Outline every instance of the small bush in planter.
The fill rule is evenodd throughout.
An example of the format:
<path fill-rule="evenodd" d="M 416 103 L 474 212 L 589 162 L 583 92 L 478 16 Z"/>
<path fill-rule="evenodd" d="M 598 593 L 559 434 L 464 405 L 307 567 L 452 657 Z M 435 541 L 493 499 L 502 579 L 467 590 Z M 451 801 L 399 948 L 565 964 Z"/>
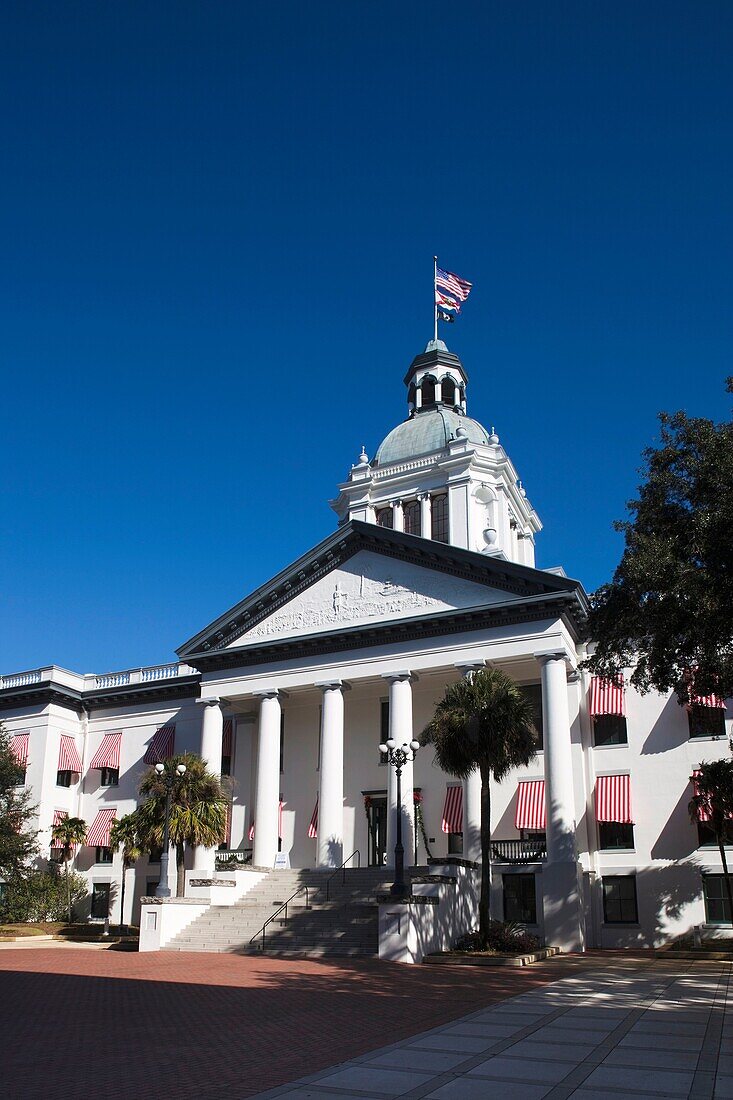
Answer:
<path fill-rule="evenodd" d="M 455 950 L 468 952 L 477 951 L 484 951 L 511 954 L 521 954 L 533 952 L 538 949 L 539 945 L 537 938 L 526 932 L 522 925 L 509 921 L 490 921 L 487 933 L 483 939 L 478 931 L 469 933 L 460 938 L 455 945 Z"/>

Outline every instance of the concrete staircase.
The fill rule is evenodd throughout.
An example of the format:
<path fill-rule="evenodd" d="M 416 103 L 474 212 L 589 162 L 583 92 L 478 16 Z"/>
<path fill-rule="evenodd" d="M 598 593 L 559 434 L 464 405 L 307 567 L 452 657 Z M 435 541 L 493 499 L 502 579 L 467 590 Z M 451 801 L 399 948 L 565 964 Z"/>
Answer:
<path fill-rule="evenodd" d="M 376 956 L 378 952 L 378 910 L 376 894 L 387 889 L 392 880 L 390 870 L 382 868 L 349 869 L 332 877 L 327 889 L 326 884 L 332 872 L 317 870 L 273 871 L 233 906 L 212 906 L 166 945 L 162 950 L 223 952 L 255 955 L 263 950 L 262 935 L 251 942 L 268 918 L 298 889 L 308 887 L 307 901 L 305 890 L 289 903 L 287 915 L 283 911 L 265 930 L 264 952 L 268 954 L 317 957 L 342 956 Z"/>

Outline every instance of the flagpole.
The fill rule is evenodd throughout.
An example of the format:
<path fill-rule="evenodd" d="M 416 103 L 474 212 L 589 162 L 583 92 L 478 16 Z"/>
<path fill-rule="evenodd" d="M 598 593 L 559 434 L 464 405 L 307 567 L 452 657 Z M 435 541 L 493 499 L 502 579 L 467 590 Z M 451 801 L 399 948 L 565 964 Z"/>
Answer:
<path fill-rule="evenodd" d="M 438 338 L 438 310 L 436 296 L 437 298 L 437 256 L 434 256 L 434 292 L 433 296 L 434 306 L 434 339 L 437 344 Z"/>

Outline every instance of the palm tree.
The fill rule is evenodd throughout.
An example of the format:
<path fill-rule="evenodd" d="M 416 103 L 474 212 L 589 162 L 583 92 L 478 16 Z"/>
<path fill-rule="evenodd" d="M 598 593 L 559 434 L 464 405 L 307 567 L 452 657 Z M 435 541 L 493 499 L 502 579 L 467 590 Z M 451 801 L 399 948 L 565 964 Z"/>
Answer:
<path fill-rule="evenodd" d="M 142 856 L 142 849 L 139 843 L 139 818 L 136 810 L 113 822 L 110 831 L 110 846 L 113 851 L 122 850 L 121 904 L 119 928 L 121 935 L 124 921 L 125 890 L 127 870 Z"/>
<path fill-rule="evenodd" d="M 537 753 L 533 706 L 512 679 L 499 669 L 487 668 L 475 672 L 447 688 L 422 736 L 424 742 L 434 746 L 436 762 L 442 771 L 461 779 L 467 779 L 477 767 L 481 776 L 481 883 L 479 907 L 479 941 L 485 945 L 490 921 L 491 821 L 490 781 L 501 782 L 511 770 L 528 764 Z"/>
<path fill-rule="evenodd" d="M 728 759 L 699 764 L 699 769 L 691 778 L 695 792 L 687 807 L 693 822 L 705 822 L 713 830 L 720 853 L 730 914 L 733 920 L 733 895 L 725 851 L 725 843 L 733 813 L 733 761 Z"/>
<path fill-rule="evenodd" d="M 185 774 L 175 783 L 172 793 L 169 834 L 176 851 L 177 884 L 176 895 L 182 897 L 185 891 L 185 849 L 199 846 L 213 847 L 221 843 L 225 836 L 228 803 L 217 776 L 207 770 L 204 761 L 197 754 L 187 753 L 172 757 L 167 766 L 173 769 L 179 764 L 185 764 Z M 142 848 L 162 847 L 167 789 L 164 782 L 153 768 L 143 778 L 139 790 L 146 800 L 138 809 L 139 821 L 139 840 Z"/>
<path fill-rule="evenodd" d="M 87 832 L 87 824 L 82 818 L 65 816 L 59 822 L 52 827 L 52 846 L 62 848 L 62 859 L 65 865 L 68 919 L 70 925 L 72 921 L 72 913 L 69 864 L 73 856 L 74 848 L 85 843 Z"/>

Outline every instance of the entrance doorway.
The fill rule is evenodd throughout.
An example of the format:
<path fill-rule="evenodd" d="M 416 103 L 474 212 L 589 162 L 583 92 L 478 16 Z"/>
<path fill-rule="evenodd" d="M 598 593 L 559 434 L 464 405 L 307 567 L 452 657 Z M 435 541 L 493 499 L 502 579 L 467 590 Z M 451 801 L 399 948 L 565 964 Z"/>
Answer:
<path fill-rule="evenodd" d="M 369 802 L 367 809 L 367 813 L 369 840 L 369 857 L 368 862 L 371 867 L 383 866 L 386 862 L 387 824 L 387 799 L 386 794 L 368 794 Z"/>

